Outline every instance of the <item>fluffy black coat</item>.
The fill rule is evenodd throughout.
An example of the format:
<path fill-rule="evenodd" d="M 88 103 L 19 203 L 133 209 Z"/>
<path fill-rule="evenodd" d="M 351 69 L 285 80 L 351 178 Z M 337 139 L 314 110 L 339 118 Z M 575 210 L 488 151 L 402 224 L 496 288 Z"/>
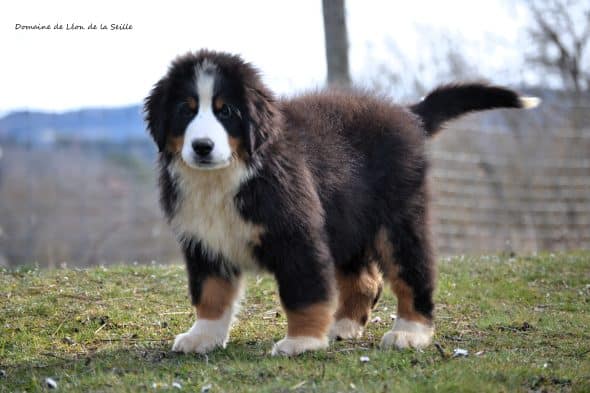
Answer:
<path fill-rule="evenodd" d="M 522 108 L 525 102 L 512 90 L 480 84 L 448 85 L 439 88 L 415 105 L 401 106 L 368 92 L 349 90 L 324 90 L 286 99 L 277 99 L 262 83 L 256 70 L 236 56 L 208 51 L 201 51 L 183 56 L 174 61 L 167 75 L 157 84 L 145 103 L 149 131 L 160 149 L 160 191 L 163 210 L 171 222 L 183 210 L 179 207 L 191 196 L 179 197 L 182 179 L 169 168 L 182 160 L 170 141 L 181 138 L 190 119 L 180 120 L 176 114 L 178 103 L 194 93 L 195 70 L 205 61 L 215 64 L 217 70 L 215 91 L 230 102 L 236 114 L 234 123 L 225 125 L 228 135 L 237 140 L 235 158 L 252 173 L 232 191 L 231 202 L 243 221 L 260 228 L 259 235 L 242 251 L 250 254 L 258 266 L 274 274 L 278 283 L 281 300 L 287 311 L 305 310 L 314 305 L 330 303 L 336 295 L 336 277 L 357 277 L 374 263 L 391 284 L 398 298 L 398 314 L 407 319 L 431 325 L 433 315 L 434 263 L 428 226 L 428 202 L 426 140 L 438 131 L 443 123 L 467 112 L 502 107 Z M 212 275 L 232 282 L 247 267 L 217 250 L 212 250 L 207 240 L 181 230 L 178 234 L 186 258 L 192 301 L 197 306 L 202 302 L 204 282 Z M 325 335 L 327 326 L 320 326 L 317 336 Z M 362 326 L 366 321 L 367 313 L 363 311 L 359 321 Z M 196 170 L 188 176 L 211 176 Z M 234 228 L 227 227 L 228 241 Z M 345 314 L 347 304 L 339 304 Z"/>

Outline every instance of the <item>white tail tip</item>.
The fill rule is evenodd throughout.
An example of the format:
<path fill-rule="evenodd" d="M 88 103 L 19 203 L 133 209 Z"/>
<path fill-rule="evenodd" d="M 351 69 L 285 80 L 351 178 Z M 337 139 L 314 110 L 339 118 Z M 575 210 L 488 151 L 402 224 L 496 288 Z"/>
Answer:
<path fill-rule="evenodd" d="M 519 97 L 520 104 L 522 108 L 527 109 L 531 109 L 536 107 L 540 105 L 541 101 L 541 99 L 537 97 Z"/>

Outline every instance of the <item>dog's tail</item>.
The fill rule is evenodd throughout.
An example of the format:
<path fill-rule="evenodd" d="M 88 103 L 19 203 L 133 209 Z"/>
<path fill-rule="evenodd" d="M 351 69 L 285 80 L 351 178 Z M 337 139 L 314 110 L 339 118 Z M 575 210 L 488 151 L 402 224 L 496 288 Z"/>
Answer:
<path fill-rule="evenodd" d="M 410 106 L 410 110 L 421 118 L 424 127 L 429 137 L 436 134 L 445 122 L 469 112 L 500 108 L 533 108 L 539 105 L 540 98 L 519 96 L 516 92 L 506 88 L 478 83 L 469 84 L 454 84 L 441 86 L 430 93 L 420 102 Z"/>

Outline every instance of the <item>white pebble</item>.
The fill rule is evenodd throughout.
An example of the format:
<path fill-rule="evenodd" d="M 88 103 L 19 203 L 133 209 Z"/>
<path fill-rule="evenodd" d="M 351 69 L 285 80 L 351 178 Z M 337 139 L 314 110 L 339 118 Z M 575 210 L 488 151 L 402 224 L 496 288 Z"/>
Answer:
<path fill-rule="evenodd" d="M 206 393 L 210 391 L 212 387 L 211 383 L 206 385 L 201 388 L 201 393 Z"/>
<path fill-rule="evenodd" d="M 45 387 L 46 386 L 50 389 L 57 389 L 57 382 L 53 379 L 49 377 L 44 380 Z"/>

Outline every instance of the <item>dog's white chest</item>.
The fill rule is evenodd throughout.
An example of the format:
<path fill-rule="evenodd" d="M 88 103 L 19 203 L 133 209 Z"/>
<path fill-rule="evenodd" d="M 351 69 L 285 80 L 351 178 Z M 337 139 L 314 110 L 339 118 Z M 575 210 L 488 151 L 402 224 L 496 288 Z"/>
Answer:
<path fill-rule="evenodd" d="M 236 206 L 235 195 L 241 183 L 249 176 L 245 168 L 233 165 L 225 169 L 208 172 L 197 171 L 185 167 L 181 164 L 177 164 L 171 168 L 179 191 L 179 204 L 171 222 L 172 226 L 178 237 L 184 240 L 195 240 L 200 242 L 206 252 L 212 257 L 221 256 L 228 261 L 243 268 L 255 268 L 256 264 L 252 254 L 252 247 L 259 242 L 262 231 L 260 227 L 244 220 L 238 211 Z"/>

